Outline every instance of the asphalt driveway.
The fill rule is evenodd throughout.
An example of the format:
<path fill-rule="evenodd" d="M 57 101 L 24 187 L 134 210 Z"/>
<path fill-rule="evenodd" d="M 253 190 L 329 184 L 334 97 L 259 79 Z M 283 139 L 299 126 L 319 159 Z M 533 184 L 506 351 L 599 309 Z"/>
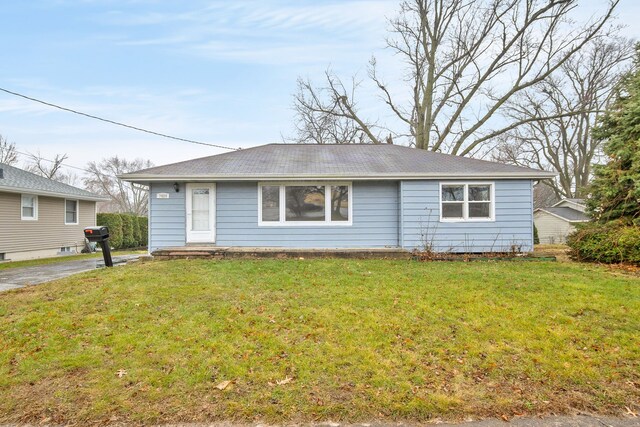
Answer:
<path fill-rule="evenodd" d="M 35 285 L 66 277 L 75 274 L 96 269 L 99 266 L 103 266 L 104 262 L 100 258 L 71 261 L 67 261 L 37 266 L 11 268 L 0 270 L 0 292 L 12 289 L 15 289 L 31 285 Z M 123 255 L 113 257 L 114 264 L 123 263 L 139 258 L 139 255 Z"/>

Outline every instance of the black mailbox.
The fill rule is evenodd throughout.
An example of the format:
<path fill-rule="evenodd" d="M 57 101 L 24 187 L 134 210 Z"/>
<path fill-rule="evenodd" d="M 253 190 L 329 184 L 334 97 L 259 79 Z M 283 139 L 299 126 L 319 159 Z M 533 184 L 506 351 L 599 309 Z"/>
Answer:
<path fill-rule="evenodd" d="M 94 242 L 99 243 L 102 249 L 105 266 L 112 267 L 113 265 L 112 259 L 110 251 L 109 238 L 109 229 L 105 225 L 100 227 L 88 227 L 84 229 L 84 234 L 86 239 L 90 242 Z"/>
<path fill-rule="evenodd" d="M 88 227 L 84 229 L 85 238 L 91 242 L 100 242 L 105 240 L 109 238 L 109 232 L 108 227 L 104 226 L 100 227 Z"/>

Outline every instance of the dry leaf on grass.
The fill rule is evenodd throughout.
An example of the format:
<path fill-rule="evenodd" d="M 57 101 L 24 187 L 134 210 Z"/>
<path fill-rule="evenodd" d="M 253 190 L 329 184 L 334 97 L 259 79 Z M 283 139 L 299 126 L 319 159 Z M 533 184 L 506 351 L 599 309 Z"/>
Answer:
<path fill-rule="evenodd" d="M 278 385 L 285 385 L 291 382 L 292 382 L 293 378 L 292 378 L 288 376 L 285 379 L 281 380 L 277 380 L 276 383 Z"/>
<path fill-rule="evenodd" d="M 293 381 L 293 378 L 288 376 L 284 378 L 286 379 L 280 380 L 276 380 L 274 384 L 274 382 L 268 382 L 267 384 L 272 387 L 278 385 L 285 385 Z"/>
<path fill-rule="evenodd" d="M 233 381 L 229 380 L 221 382 L 217 386 L 216 384 L 216 389 L 220 390 L 224 390 L 228 388 L 229 385 L 233 383 Z"/>
<path fill-rule="evenodd" d="M 127 371 L 124 369 L 119 369 L 116 373 L 116 374 L 118 378 L 123 378 L 126 374 L 127 376 Z"/>

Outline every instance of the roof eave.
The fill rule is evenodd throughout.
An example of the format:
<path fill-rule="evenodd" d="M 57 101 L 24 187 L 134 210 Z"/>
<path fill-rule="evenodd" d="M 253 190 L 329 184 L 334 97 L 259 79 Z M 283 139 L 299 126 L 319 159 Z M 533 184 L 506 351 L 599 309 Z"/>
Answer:
<path fill-rule="evenodd" d="M 12 193 L 21 194 L 31 194 L 33 195 L 63 198 L 75 200 L 92 201 L 98 202 L 107 201 L 111 200 L 109 198 L 100 196 L 86 196 L 71 194 L 54 192 L 42 190 L 36 190 L 28 188 L 0 186 L 0 192 Z"/>
<path fill-rule="evenodd" d="M 563 203 L 567 203 L 581 208 L 586 208 L 587 205 L 574 202 L 567 199 L 563 199 L 559 201 L 551 206 L 552 207 L 556 207 L 561 204 Z"/>
<path fill-rule="evenodd" d="M 464 179 L 536 179 L 552 179 L 558 175 L 552 172 L 536 171 L 519 173 L 507 172 L 487 174 L 470 173 L 442 174 L 381 174 L 371 175 L 305 174 L 291 175 L 271 174 L 249 175 L 217 175 L 211 174 L 189 175 L 131 174 L 118 175 L 120 179 L 131 182 L 151 182 L 174 181 L 180 182 L 191 181 L 245 181 L 268 180 L 287 180 L 300 181 L 323 180 L 352 180 L 359 181 L 382 180 L 406 180 L 439 179 L 455 180 Z"/>
<path fill-rule="evenodd" d="M 534 214 L 539 211 L 555 217 L 569 223 L 581 223 L 590 222 L 590 220 L 588 219 L 579 220 L 571 219 L 564 217 L 553 212 L 551 212 L 543 208 L 537 208 L 534 210 Z"/>

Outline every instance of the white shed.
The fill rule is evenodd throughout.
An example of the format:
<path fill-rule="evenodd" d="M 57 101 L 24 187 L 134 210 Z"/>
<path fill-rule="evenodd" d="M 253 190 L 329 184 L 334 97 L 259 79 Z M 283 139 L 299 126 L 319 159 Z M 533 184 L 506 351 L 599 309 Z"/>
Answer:
<path fill-rule="evenodd" d="M 550 207 L 539 208 L 534 211 L 534 222 L 538 232 L 539 240 L 541 244 L 560 244 L 565 243 L 568 235 L 575 230 L 575 224 L 589 221 L 589 218 L 585 212 L 586 207 L 583 199 L 564 199 Z"/>

